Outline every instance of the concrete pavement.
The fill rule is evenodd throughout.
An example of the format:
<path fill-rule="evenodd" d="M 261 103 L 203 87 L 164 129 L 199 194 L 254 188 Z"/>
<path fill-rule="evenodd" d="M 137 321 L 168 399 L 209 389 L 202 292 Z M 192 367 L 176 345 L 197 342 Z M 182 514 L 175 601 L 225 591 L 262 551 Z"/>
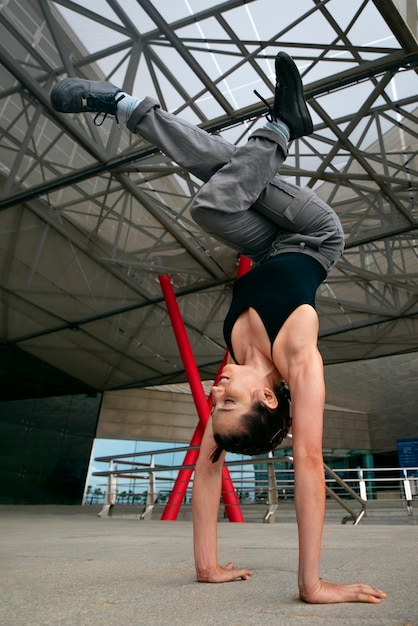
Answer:
<path fill-rule="evenodd" d="M 219 523 L 219 550 L 221 562 L 232 561 L 255 571 L 251 580 L 219 585 L 195 583 L 192 548 L 192 529 L 190 521 L 164 522 L 146 521 L 116 516 L 109 519 L 98 518 L 95 507 L 17 507 L 1 506 L 0 510 L 1 572 L 0 626 L 78 626 L 91 625 L 110 626 L 124 624 L 131 626 L 254 626 L 270 624 L 288 626 L 317 625 L 418 626 L 418 528 L 415 518 L 397 517 L 387 523 L 368 521 L 357 526 L 343 525 L 334 516 L 327 520 L 324 533 L 321 574 L 325 579 L 343 583 L 361 580 L 385 590 L 389 598 L 378 605 L 353 604 L 320 606 L 304 604 L 298 600 L 296 581 L 297 559 L 297 537 L 295 521 L 277 519 L 275 524 L 250 523 L 242 524 Z"/>

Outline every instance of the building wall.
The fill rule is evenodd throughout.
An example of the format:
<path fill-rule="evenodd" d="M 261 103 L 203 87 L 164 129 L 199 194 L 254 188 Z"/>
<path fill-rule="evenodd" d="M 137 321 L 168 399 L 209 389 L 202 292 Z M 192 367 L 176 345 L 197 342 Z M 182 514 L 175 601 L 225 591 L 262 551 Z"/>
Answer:
<path fill-rule="evenodd" d="M 104 393 L 97 430 L 97 437 L 113 439 L 164 441 L 176 443 L 188 443 L 193 435 L 198 419 L 193 399 L 190 393 L 161 391 L 149 389 L 131 389 Z M 370 449 L 368 417 L 365 412 L 327 405 L 324 417 L 324 447 L 346 449 Z"/>
<path fill-rule="evenodd" d="M 325 367 L 325 375 L 327 387 L 327 402 L 350 409 L 368 414 L 371 447 L 374 453 L 396 452 L 398 439 L 418 438 L 418 352 L 413 354 L 399 355 L 366 361 L 334 365 Z"/>
<path fill-rule="evenodd" d="M 323 448 L 334 450 L 371 450 L 371 445 L 369 429 L 368 417 L 367 413 L 327 405 L 324 414 L 324 425 Z"/>
<path fill-rule="evenodd" d="M 191 393 L 177 393 L 166 391 L 159 391 L 148 389 L 130 389 L 126 390 L 104 392 L 96 436 L 100 438 L 167 442 L 178 443 L 188 443 L 191 439 L 198 422 L 197 413 Z"/>
<path fill-rule="evenodd" d="M 84 394 L 80 395 L 0 402 L 0 504 L 81 504 L 97 420 L 100 397 L 89 397 Z"/>

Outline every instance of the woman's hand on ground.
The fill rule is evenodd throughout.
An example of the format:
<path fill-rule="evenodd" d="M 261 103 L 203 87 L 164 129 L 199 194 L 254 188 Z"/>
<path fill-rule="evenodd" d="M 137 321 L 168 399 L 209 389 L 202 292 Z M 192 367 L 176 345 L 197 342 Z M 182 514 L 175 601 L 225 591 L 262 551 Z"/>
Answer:
<path fill-rule="evenodd" d="M 388 595 L 379 589 L 361 583 L 357 583 L 345 585 L 332 584 L 321 580 L 316 589 L 308 593 L 300 591 L 300 599 L 308 603 L 319 604 L 354 602 L 379 603 L 381 599 L 385 599 Z"/>
<path fill-rule="evenodd" d="M 251 576 L 253 572 L 247 569 L 241 568 L 236 568 L 234 564 L 230 562 L 224 567 L 219 565 L 213 570 L 197 575 L 198 582 L 215 583 L 231 582 L 238 579 L 247 580 Z"/>

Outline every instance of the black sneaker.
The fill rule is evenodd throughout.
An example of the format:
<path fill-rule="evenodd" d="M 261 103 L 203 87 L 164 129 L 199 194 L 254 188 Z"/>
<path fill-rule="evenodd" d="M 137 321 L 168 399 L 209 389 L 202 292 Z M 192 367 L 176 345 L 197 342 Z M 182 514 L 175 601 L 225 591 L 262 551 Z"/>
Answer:
<path fill-rule="evenodd" d="M 302 81 L 296 65 L 290 56 L 284 52 L 279 52 L 275 59 L 276 82 L 274 102 L 272 107 L 269 106 L 265 99 L 261 97 L 259 93 L 255 92 L 258 97 L 269 107 L 269 120 L 275 120 L 280 119 L 286 123 L 290 131 L 290 140 L 309 135 L 313 132 L 313 124 L 305 99 Z"/>
<path fill-rule="evenodd" d="M 89 81 L 84 79 L 72 78 L 68 78 L 61 81 L 53 88 L 50 96 L 52 107 L 57 111 L 65 113 L 93 112 L 97 113 L 94 119 L 95 125 L 101 125 L 108 114 L 114 115 L 118 123 L 117 108 L 117 103 L 126 96 L 121 95 L 121 90 L 108 82 L 94 81 Z M 97 122 L 101 114 L 103 118 Z"/>

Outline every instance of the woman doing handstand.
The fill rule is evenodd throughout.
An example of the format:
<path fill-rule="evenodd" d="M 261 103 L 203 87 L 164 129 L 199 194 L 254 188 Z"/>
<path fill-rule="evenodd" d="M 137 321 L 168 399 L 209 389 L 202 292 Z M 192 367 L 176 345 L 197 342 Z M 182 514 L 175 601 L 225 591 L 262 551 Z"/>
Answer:
<path fill-rule="evenodd" d="M 92 112 L 124 116 L 129 130 L 143 137 L 204 182 L 190 206 L 191 215 L 204 231 L 255 261 L 257 266 L 235 283 L 231 306 L 224 323 L 224 334 L 229 353 L 228 363 L 213 388 L 214 407 L 205 432 L 195 472 L 193 499 L 194 548 L 197 579 L 202 582 L 226 582 L 238 578 L 247 579 L 253 572 L 244 568 L 219 565 L 217 553 L 217 520 L 220 496 L 222 466 L 226 450 L 254 454 L 272 450 L 281 442 L 290 425 L 286 384 L 292 397 L 292 428 L 296 511 L 299 542 L 298 582 L 300 598 L 309 603 L 348 602 L 352 601 L 378 603 L 387 594 L 362 583 L 339 585 L 326 582 L 319 577 L 320 550 L 325 508 L 325 488 L 322 451 L 322 436 L 325 393 L 322 359 L 317 347 L 318 317 L 315 308 L 315 291 L 343 253 L 343 232 L 337 215 L 310 190 L 290 184 L 277 174 L 287 155 L 288 141 L 312 133 L 312 122 L 305 102 L 302 83 L 296 65 L 287 54 L 280 52 L 276 58 L 276 85 L 274 103 L 265 126 L 252 134 L 246 145 L 239 148 L 190 124 L 163 110 L 154 99 L 135 99 L 109 83 L 69 78 L 57 84 L 50 95 L 53 108 L 62 112 Z"/>

